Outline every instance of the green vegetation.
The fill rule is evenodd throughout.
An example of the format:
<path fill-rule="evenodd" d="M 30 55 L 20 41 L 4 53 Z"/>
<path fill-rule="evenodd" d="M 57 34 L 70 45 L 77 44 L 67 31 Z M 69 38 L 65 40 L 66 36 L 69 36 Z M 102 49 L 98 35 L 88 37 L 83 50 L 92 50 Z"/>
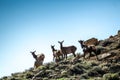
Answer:
<path fill-rule="evenodd" d="M 53 62 L 47 63 L 42 66 L 41 66 L 36 69 L 31 68 L 22 72 L 14 73 L 10 75 L 12 76 L 5 76 L 0 79 L 1 80 L 34 80 L 82 80 L 80 79 L 87 80 L 120 80 L 120 48 L 118 44 L 119 44 L 120 38 L 117 36 L 120 36 L 120 34 L 118 35 L 116 35 L 111 38 L 109 38 L 105 40 L 101 40 L 98 46 L 98 48 L 102 50 L 102 53 L 97 56 L 101 59 L 98 61 L 96 60 L 96 56 L 95 58 L 94 56 L 89 59 L 83 60 L 83 58 L 81 58 L 75 61 L 76 62 L 71 62 L 73 61 L 71 60 L 75 58 L 71 55 L 69 56 L 67 60 L 63 60 L 57 63 Z"/>

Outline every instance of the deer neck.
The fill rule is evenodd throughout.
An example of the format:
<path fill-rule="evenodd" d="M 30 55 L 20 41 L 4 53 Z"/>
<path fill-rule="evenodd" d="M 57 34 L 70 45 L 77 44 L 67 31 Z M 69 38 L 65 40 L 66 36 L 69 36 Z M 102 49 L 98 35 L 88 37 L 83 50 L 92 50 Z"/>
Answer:
<path fill-rule="evenodd" d="M 81 48 L 88 48 L 88 46 L 83 42 L 81 46 L 83 47 Z"/>
<path fill-rule="evenodd" d="M 33 58 L 37 60 L 37 55 L 34 53 L 32 53 Z"/>
<path fill-rule="evenodd" d="M 52 51 L 58 51 L 54 48 L 52 48 Z"/>
<path fill-rule="evenodd" d="M 35 54 L 36 53 L 32 53 L 33 57 Z"/>
<path fill-rule="evenodd" d="M 63 45 L 61 43 L 60 46 L 61 50 L 63 47 Z"/>
<path fill-rule="evenodd" d="M 82 49 L 84 46 L 83 42 L 80 42 Z"/>

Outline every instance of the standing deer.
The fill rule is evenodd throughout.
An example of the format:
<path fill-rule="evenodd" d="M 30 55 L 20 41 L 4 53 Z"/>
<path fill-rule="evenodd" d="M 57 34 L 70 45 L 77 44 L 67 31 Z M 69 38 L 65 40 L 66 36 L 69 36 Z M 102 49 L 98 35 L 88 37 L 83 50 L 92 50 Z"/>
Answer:
<path fill-rule="evenodd" d="M 33 58 L 37 61 L 34 62 L 34 68 L 37 68 L 41 65 L 43 65 L 43 63 L 45 56 L 43 53 L 36 55 L 35 52 L 37 51 L 34 51 L 29 53 L 32 53 Z"/>
<path fill-rule="evenodd" d="M 96 55 L 101 53 L 102 52 L 98 49 L 95 49 L 97 48 L 93 45 L 86 45 L 83 40 L 79 40 L 78 42 L 80 43 L 84 53 L 84 58 L 85 60 L 85 56 L 88 52 L 89 54 L 89 60 L 92 54 L 93 51 L 98 61 L 98 56 Z"/>
<path fill-rule="evenodd" d="M 65 41 L 60 41 L 62 42 L 58 41 L 59 45 L 60 43 L 60 48 L 63 54 L 64 54 L 64 58 L 68 59 L 67 58 L 67 54 L 73 53 L 74 57 L 76 56 L 75 53 L 75 52 L 77 48 L 74 46 L 63 47 L 63 42 Z"/>
<path fill-rule="evenodd" d="M 62 53 L 61 50 L 57 50 L 54 48 L 54 45 L 51 45 L 51 48 L 53 53 L 53 61 L 54 61 L 54 58 L 55 60 L 58 59 L 60 60 L 60 56 L 62 56 L 63 59 L 63 54 Z M 57 58 L 55 59 L 55 58 Z"/>

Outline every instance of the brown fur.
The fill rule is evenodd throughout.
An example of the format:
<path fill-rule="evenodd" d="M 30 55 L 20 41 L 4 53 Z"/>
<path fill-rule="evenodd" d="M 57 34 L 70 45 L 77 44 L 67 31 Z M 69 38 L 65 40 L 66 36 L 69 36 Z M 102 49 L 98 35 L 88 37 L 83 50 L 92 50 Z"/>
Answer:
<path fill-rule="evenodd" d="M 86 40 L 84 43 L 87 45 L 95 45 L 95 46 L 99 44 L 99 43 L 98 39 L 94 38 L 93 38 Z"/>
<path fill-rule="evenodd" d="M 32 53 L 33 58 L 36 60 L 34 64 L 34 68 L 38 68 L 39 66 L 43 65 L 43 63 L 45 56 L 43 53 L 36 55 L 35 53 L 36 51 L 32 52 L 29 53 Z"/>
<path fill-rule="evenodd" d="M 54 58 L 56 62 L 56 59 L 59 59 L 60 60 L 60 56 L 62 56 L 63 59 L 63 55 L 61 50 L 56 50 L 54 47 L 54 46 L 51 45 L 51 48 L 53 53 L 53 61 L 54 61 Z M 57 58 L 55 59 L 55 58 Z"/>
<path fill-rule="evenodd" d="M 63 47 L 63 42 L 65 41 L 60 41 L 62 42 L 58 41 L 59 45 L 60 43 L 60 48 L 63 54 L 64 54 L 64 58 L 68 59 L 67 58 L 67 54 L 73 53 L 74 57 L 76 56 L 75 53 L 75 52 L 77 48 L 74 46 Z"/>
<path fill-rule="evenodd" d="M 98 51 L 94 45 L 87 45 L 83 42 L 85 41 L 79 40 L 81 41 L 77 41 L 80 43 L 84 53 L 84 58 L 85 60 L 85 55 L 89 53 L 89 60 L 92 54 L 93 51 L 98 61 L 98 57 L 97 54 L 101 52 L 99 51 Z"/>

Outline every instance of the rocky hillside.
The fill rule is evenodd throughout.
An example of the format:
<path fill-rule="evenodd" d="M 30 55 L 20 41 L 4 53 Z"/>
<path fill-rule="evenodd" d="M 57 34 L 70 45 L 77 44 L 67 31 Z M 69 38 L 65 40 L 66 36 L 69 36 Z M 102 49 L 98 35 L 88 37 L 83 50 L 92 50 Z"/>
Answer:
<path fill-rule="evenodd" d="M 77 60 L 73 61 L 74 57 L 72 56 L 68 56 L 70 57 L 66 60 L 63 60 L 57 63 L 53 62 L 47 63 L 40 67 L 36 69 L 31 68 L 23 72 L 20 72 L 11 74 L 11 76 L 5 76 L 0 79 L 1 80 L 120 80 L 120 31 L 118 31 L 117 35 L 111 36 L 108 38 L 104 40 L 100 40 L 98 45 L 96 47 L 99 49 L 101 49 L 101 54 L 98 55 L 99 59 L 99 61 L 96 60 L 96 56 L 95 58 L 94 56 L 89 59 L 83 60 L 83 58 L 82 57 Z"/>

